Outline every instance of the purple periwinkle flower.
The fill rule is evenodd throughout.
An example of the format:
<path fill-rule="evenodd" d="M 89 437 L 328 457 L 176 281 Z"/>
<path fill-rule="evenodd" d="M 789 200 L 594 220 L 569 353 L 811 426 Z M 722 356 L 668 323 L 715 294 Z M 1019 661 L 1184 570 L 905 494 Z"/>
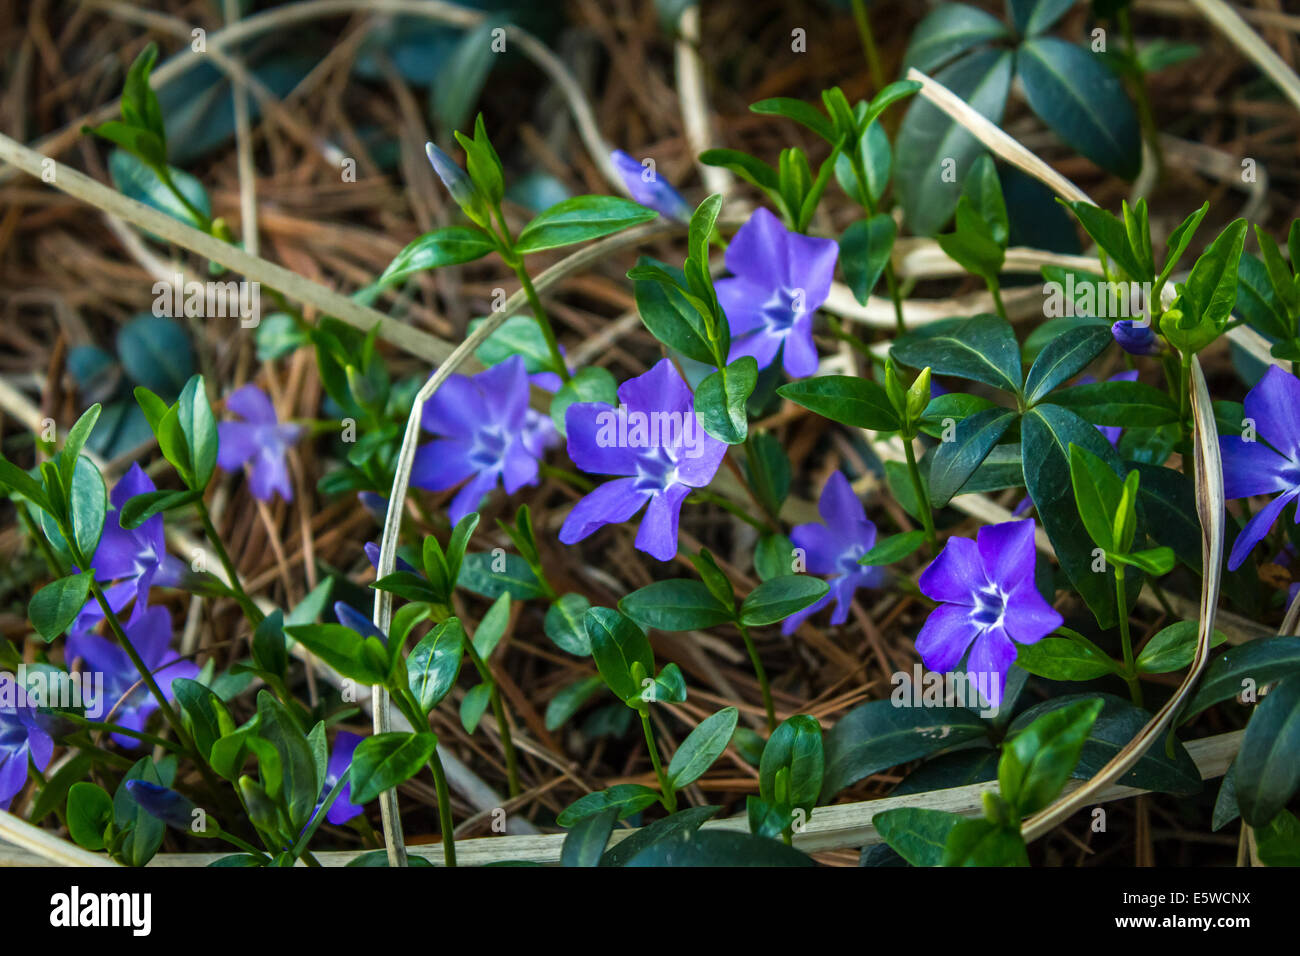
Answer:
<path fill-rule="evenodd" d="M 1016 643 L 1033 644 L 1063 624 L 1063 618 L 1042 596 L 1035 585 L 1036 557 L 1032 519 L 983 526 L 975 539 L 953 537 L 918 579 L 920 590 L 941 605 L 931 612 L 915 643 L 924 665 L 934 672 L 953 672 L 969 649 L 967 670 L 981 679 L 984 674 L 996 698 L 988 701 L 992 706 L 1000 705 L 1007 671 L 1017 656 Z"/>
<path fill-rule="evenodd" d="M 243 422 L 223 422 L 218 425 L 218 463 L 225 471 L 234 471 L 250 461 L 250 486 L 253 496 L 262 501 L 269 501 L 277 491 L 285 501 L 291 501 L 293 496 L 286 458 L 288 449 L 301 438 L 302 429 L 299 425 L 279 423 L 269 396 L 255 385 L 246 384 L 227 397 L 226 407 L 243 417 Z"/>
<path fill-rule="evenodd" d="M 359 735 L 344 731 L 339 731 L 328 764 L 321 796 L 321 803 L 339 782 L 348 774 L 355 750 L 362 739 Z M 350 802 L 350 782 L 345 782 L 341 791 L 327 813 L 326 818 L 329 823 L 336 826 L 344 824 L 363 813 L 363 808 Z"/>
<path fill-rule="evenodd" d="M 1114 322 L 1111 329 L 1114 340 L 1123 350 L 1133 355 L 1144 356 L 1158 353 L 1160 347 L 1156 333 L 1149 322 L 1140 324 L 1131 319 Z"/>
<path fill-rule="evenodd" d="M 683 222 L 689 221 L 692 213 L 691 208 L 673 186 L 659 175 L 655 167 L 646 165 L 622 150 L 613 150 L 611 154 L 611 160 L 632 197 L 636 202 L 659 213 L 667 218 Z"/>
<path fill-rule="evenodd" d="M 570 545 L 584 539 L 604 525 L 629 520 L 645 506 L 647 510 L 636 536 L 635 547 L 663 562 L 676 555 L 680 505 L 692 489 L 708 486 L 721 462 L 728 446 L 706 433 L 695 414 L 692 392 L 670 361 L 664 358 L 647 372 L 623 383 L 617 391 L 621 405 L 616 409 L 605 403 L 574 403 L 565 410 L 569 455 L 577 466 L 588 473 L 623 476 L 599 486 L 576 504 L 559 531 L 559 541 Z"/>
<path fill-rule="evenodd" d="M 1234 499 L 1273 494 L 1278 495 L 1254 515 L 1237 537 L 1228 560 L 1228 570 L 1237 570 L 1259 542 L 1265 538 L 1285 507 L 1300 496 L 1300 380 L 1277 366 L 1270 366 L 1259 382 L 1250 390 L 1244 401 L 1247 433 L 1241 436 L 1220 436 L 1225 498 Z"/>
<path fill-rule="evenodd" d="M 150 586 L 177 587 L 186 573 L 185 563 L 166 553 L 162 514 L 155 515 L 137 528 L 130 530 L 121 527 L 119 517 L 122 506 L 131 498 L 157 490 L 154 484 L 137 463 L 133 465 L 111 490 L 110 501 L 116 512 L 108 515 L 95 553 L 91 561 L 97 580 L 116 582 L 105 588 L 105 595 L 114 612 L 120 613 L 133 600 L 137 600 L 131 619 L 135 620 L 144 612 Z M 104 617 L 98 601 L 90 599 L 74 622 L 72 634 L 88 632 Z"/>
<path fill-rule="evenodd" d="M 810 237 L 787 230 L 769 210 L 759 207 L 736 234 L 725 254 L 725 264 L 734 276 L 715 283 L 718 299 L 728 319 L 731 335 L 730 362 L 741 356 L 753 356 L 761 369 L 770 365 L 784 346 L 784 368 L 794 378 L 814 374 L 819 363 L 812 333 L 813 316 L 829 295 L 839 247 L 834 240 Z"/>
<path fill-rule="evenodd" d="M 69 664 L 78 659 L 82 661 L 83 671 L 102 676 L 107 721 L 141 733 L 159 704 L 141 680 L 141 675 L 126 652 L 117 642 L 92 633 L 73 633 L 65 647 L 65 657 Z M 125 634 L 146 667 L 155 678 L 166 699 L 173 700 L 172 682 L 179 678 L 196 679 L 200 670 L 192 661 L 182 659 L 171 647 L 172 627 L 169 612 L 161 606 L 145 607 L 125 628 Z M 122 734 L 113 734 L 113 739 L 124 748 L 140 747 L 139 739 Z"/>
<path fill-rule="evenodd" d="M 442 437 L 417 449 L 411 473 L 411 485 L 429 490 L 444 491 L 466 482 L 450 503 L 448 515 L 453 525 L 479 506 L 481 499 L 501 482 L 509 495 L 538 481 L 539 462 L 546 449 L 547 439 L 541 429 L 528 427 L 529 383 L 524 360 L 517 354 L 471 377 L 452 374 L 424 406 L 422 420 L 424 429 Z"/>
<path fill-rule="evenodd" d="M 860 565 L 857 560 L 876 544 L 877 528 L 866 516 L 865 510 L 846 477 L 837 470 L 828 479 L 819 499 L 819 512 L 824 522 L 796 525 L 790 535 L 793 544 L 804 551 L 807 572 L 829 576 L 830 591 L 816 602 L 786 619 L 782 627 L 783 634 L 791 635 L 804 620 L 834 600 L 835 608 L 831 617 L 832 627 L 846 623 L 855 591 L 861 587 L 879 587 L 886 581 L 884 568 Z"/>
<path fill-rule="evenodd" d="M 20 792 L 27 781 L 29 756 L 36 769 L 42 771 L 48 766 L 53 754 L 53 739 L 43 726 L 37 710 L 28 700 L 26 693 L 13 676 L 7 673 L 0 673 L 0 810 L 7 810 L 14 796 Z"/>

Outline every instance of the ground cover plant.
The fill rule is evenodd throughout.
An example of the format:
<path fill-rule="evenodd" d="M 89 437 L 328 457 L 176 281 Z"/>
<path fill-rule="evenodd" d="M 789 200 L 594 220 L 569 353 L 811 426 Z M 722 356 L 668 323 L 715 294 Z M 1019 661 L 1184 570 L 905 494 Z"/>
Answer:
<path fill-rule="evenodd" d="M 235 867 L 346 865 L 782 866 L 1293 865 L 1300 859 L 1300 578 L 1300 227 L 1294 190 L 1295 17 L 1239 16 L 1217 0 L 1198 0 L 1171 20 L 1139 3 L 1053 0 L 771 9 L 737 42 L 741 11 L 681 4 L 357 4 L 346 29 L 309 1 L 227 13 L 227 25 L 190 28 L 185 4 L 156 19 L 103 5 L 120 30 L 110 104 L 30 147 L 0 135 L 14 211 L 0 220 L 7 309 L 0 466 L 7 554 L 0 652 L 0 835 L 10 859 Z M 1243 104 L 1236 135 L 1199 143 L 1173 116 L 1213 57 Z M 77 260 L 70 216 L 106 213 L 95 292 L 41 284 L 27 256 Z M 266 50 L 298 28 L 329 51 L 302 71 Z M 590 42 L 580 22 L 615 54 L 579 78 L 552 49 Z M 53 35 L 46 59 L 96 45 L 75 16 Z M 355 87 L 383 106 L 355 127 L 338 98 Z"/>

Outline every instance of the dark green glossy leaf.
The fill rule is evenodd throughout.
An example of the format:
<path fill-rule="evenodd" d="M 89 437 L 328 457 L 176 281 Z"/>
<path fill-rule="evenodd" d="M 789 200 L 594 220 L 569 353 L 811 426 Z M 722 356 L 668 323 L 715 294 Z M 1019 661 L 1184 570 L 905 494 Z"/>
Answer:
<path fill-rule="evenodd" d="M 1067 330 L 1049 343 L 1038 355 L 1028 374 L 1025 387 L 1026 401 L 1032 405 L 1040 401 L 1061 384 L 1078 374 L 1100 354 L 1113 339 L 1108 327 L 1084 326 Z"/>
<path fill-rule="evenodd" d="M 617 784 L 605 790 L 588 794 L 578 799 L 557 816 L 556 821 L 561 827 L 571 827 L 580 820 L 603 812 L 614 807 L 620 820 L 625 818 L 659 801 L 659 793 L 648 787 L 635 784 Z"/>
<path fill-rule="evenodd" d="M 440 624 L 423 637 L 407 658 L 406 666 L 411 693 L 426 713 L 431 712 L 446 696 L 455 684 L 461 666 L 466 638 L 463 628 L 458 618 L 452 617 Z"/>
<path fill-rule="evenodd" d="M 1028 816 L 1047 806 L 1059 794 L 1077 763 L 1090 731 L 1103 707 L 1103 700 L 1084 699 L 1044 713 L 1004 742 L 998 770 L 1000 795 L 1014 807 L 1020 816 Z"/>
<path fill-rule="evenodd" d="M 746 626 L 766 626 L 784 620 L 792 614 L 813 604 L 828 592 L 830 586 L 822 579 L 801 574 L 791 574 L 774 577 L 761 583 L 743 600 L 740 611 L 740 622 Z"/>
<path fill-rule="evenodd" d="M 1260 702 L 1250 720 L 1234 765 L 1237 802 L 1244 822 L 1257 827 L 1265 826 L 1280 813 L 1300 786 L 1300 677 L 1292 676 L 1277 683 Z"/>
<path fill-rule="evenodd" d="M 723 752 L 730 742 L 738 721 L 738 710 L 734 707 L 727 707 L 706 718 L 692 730 L 675 752 L 667 769 L 667 777 L 670 784 L 675 790 L 679 790 L 701 777 Z"/>
<path fill-rule="evenodd" d="M 703 582 L 691 579 L 672 579 L 655 582 L 629 594 L 619 601 L 619 610 L 644 627 L 667 631 L 681 631 L 712 627 L 733 620 L 733 612 L 719 602 Z"/>
<path fill-rule="evenodd" d="M 983 867 L 1030 866 L 1024 841 L 1018 832 L 992 823 L 984 819 L 963 820 L 954 825 L 947 838 L 941 864 L 946 867 Z"/>
<path fill-rule="evenodd" d="M 903 67 L 912 67 L 929 74 L 958 55 L 982 44 L 1011 37 L 1011 32 L 1000 19 L 978 8 L 962 3 L 944 3 L 933 10 L 913 31 L 903 59 Z"/>
<path fill-rule="evenodd" d="M 1115 663 L 1087 647 L 1067 638 L 1048 636 L 1034 643 L 1017 645 L 1016 663 L 1030 673 L 1054 681 L 1087 681 L 1116 671 Z"/>
<path fill-rule="evenodd" d="M 33 596 L 28 606 L 28 616 L 32 624 L 48 644 L 69 628 L 87 601 L 94 572 L 83 572 L 58 579 L 43 587 Z"/>
<path fill-rule="evenodd" d="M 897 227 L 892 217 L 884 212 L 868 219 L 855 222 L 848 227 L 840 237 L 840 262 L 846 281 L 858 302 L 865 305 L 889 261 L 897 231 Z"/>
<path fill-rule="evenodd" d="M 705 377 L 695 390 L 695 411 L 702 426 L 709 435 L 728 444 L 739 444 L 745 441 L 748 429 L 747 402 L 757 382 L 758 369 L 756 360 L 751 356 L 743 356 Z"/>
<path fill-rule="evenodd" d="M 585 612 L 584 620 L 591 647 L 591 652 L 601 676 L 616 696 L 626 702 L 638 700 L 642 690 L 640 679 L 649 679 L 654 672 L 653 652 L 643 632 L 633 621 L 616 611 L 602 607 L 592 607 Z M 640 665 L 640 678 L 634 676 L 634 665 Z"/>
<path fill-rule="evenodd" d="M 430 732 L 417 733 L 385 733 L 364 738 L 357 746 L 350 769 L 350 801 L 359 806 L 369 803 L 385 791 L 395 788 L 415 776 L 431 759 L 437 747 L 437 736 Z"/>
<path fill-rule="evenodd" d="M 895 563 L 910 555 L 920 548 L 924 542 L 924 532 L 918 530 L 894 535 L 880 540 L 858 559 L 858 564 L 866 566 L 883 566 Z"/>
<path fill-rule="evenodd" d="M 1185 723 L 1209 707 L 1236 697 L 1249 687 L 1257 690 L 1272 682 L 1296 673 L 1300 673 L 1300 637 L 1279 636 L 1258 639 L 1231 648 L 1210 660 L 1193 695 L 1183 709 L 1180 720 Z"/>
<path fill-rule="evenodd" d="M 784 385 L 777 389 L 779 395 L 826 418 L 851 427 L 865 428 L 878 431 L 897 431 L 901 426 L 897 414 L 883 387 L 873 381 L 853 376 L 829 375 L 805 379 Z"/>
<path fill-rule="evenodd" d="M 954 826 L 963 819 L 957 814 L 932 809 L 902 807 L 875 814 L 871 822 L 884 841 L 910 864 L 919 867 L 932 867 L 942 865 L 946 841 Z"/>
<path fill-rule="evenodd" d="M 574 823 L 565 838 L 561 850 L 561 865 L 567 867 L 591 867 L 598 866 L 620 811 L 617 807 L 609 807 L 599 813 L 584 817 Z"/>
<path fill-rule="evenodd" d="M 655 218 L 657 213 L 629 200 L 617 197 L 600 195 L 585 195 L 564 200 L 545 210 L 521 230 L 515 245 L 517 253 L 526 254 L 599 238 Z"/>
<path fill-rule="evenodd" d="M 942 508 L 958 493 L 1018 417 L 1014 410 L 995 407 L 971 415 L 957 424 L 951 441 L 942 441 L 933 452 L 929 475 L 929 492 L 931 503 Z"/>
<path fill-rule="evenodd" d="M 680 832 L 658 841 L 629 860 L 626 865 L 630 867 L 808 867 L 816 865 L 810 857 L 778 841 L 745 833 L 716 829 L 700 829 L 693 832 Z"/>
<path fill-rule="evenodd" d="M 638 829 L 623 839 L 616 842 L 605 851 L 599 862 L 600 866 L 624 866 L 639 853 L 661 841 L 679 838 L 681 833 L 693 833 L 705 822 L 717 814 L 720 808 L 716 806 L 704 806 L 687 808 Z"/>
<path fill-rule="evenodd" d="M 765 801 L 781 802 L 790 807 L 800 808 L 809 814 L 815 805 L 821 791 L 825 765 L 821 727 L 816 718 L 804 713 L 787 718 L 773 732 L 763 752 L 760 764 L 760 794 Z M 778 794 L 776 778 L 779 770 L 786 770 L 786 794 Z"/>
<path fill-rule="evenodd" d="M 896 339 L 890 353 L 896 361 L 914 368 L 930 367 L 934 375 L 950 375 L 982 382 L 1016 394 L 1021 392 L 1021 355 L 1013 330 L 1008 322 L 992 314 L 981 314 L 968 318 L 955 318 L 938 321 Z"/>
<path fill-rule="evenodd" d="M 556 646 L 569 653 L 579 656 L 589 656 L 592 651 L 583 619 L 587 610 L 591 607 L 590 603 L 583 595 L 575 593 L 566 593 L 560 597 L 548 608 L 544 620 L 544 631 Z"/>

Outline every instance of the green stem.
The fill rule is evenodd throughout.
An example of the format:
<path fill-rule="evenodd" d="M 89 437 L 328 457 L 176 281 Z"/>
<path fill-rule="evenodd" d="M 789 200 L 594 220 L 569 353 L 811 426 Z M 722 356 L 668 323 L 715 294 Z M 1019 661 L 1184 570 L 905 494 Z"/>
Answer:
<path fill-rule="evenodd" d="M 769 681 L 756 647 L 748 630 L 744 625 L 737 622 L 737 626 L 743 639 L 760 687 L 763 697 L 769 731 L 774 731 L 777 724 L 772 696 Z"/>
<path fill-rule="evenodd" d="M 688 501 L 713 504 L 722 508 L 758 530 L 765 533 L 772 532 L 774 529 L 762 520 L 755 518 L 738 505 L 706 490 L 699 489 L 693 491 Z"/>
<path fill-rule="evenodd" d="M 464 642 L 465 648 L 484 683 L 489 686 L 490 702 L 497 723 L 507 767 L 509 793 L 511 798 L 518 797 L 522 791 L 518 769 L 518 762 L 511 731 L 498 684 L 487 662 L 479 654 L 467 635 Z"/>
<path fill-rule="evenodd" d="M 1139 707 L 1143 706 L 1142 691 L 1137 676 L 1131 638 L 1127 607 L 1124 568 L 1116 565 L 1115 572 L 1115 586 L 1118 616 L 1124 662 L 1124 679 L 1128 685 L 1133 703 Z"/>
<path fill-rule="evenodd" d="M 884 274 L 886 279 L 888 290 L 894 307 L 897 329 L 900 335 L 907 331 L 903 312 L 902 297 L 892 261 L 886 263 Z"/>
<path fill-rule="evenodd" d="M 1145 73 L 1138 64 L 1137 46 L 1129 12 L 1126 6 L 1117 11 L 1118 21 L 1130 57 L 1134 68 L 1134 92 L 1140 124 L 1156 164 L 1157 179 L 1163 170 L 1163 156 L 1153 110 L 1147 86 Z"/>
<path fill-rule="evenodd" d="M 987 285 L 992 296 L 995 308 L 996 314 L 1005 321 L 1010 322 L 1001 296 L 999 282 L 995 279 L 986 279 Z"/>
<path fill-rule="evenodd" d="M 166 165 L 153 168 L 155 172 L 171 192 L 200 226 L 203 232 L 211 233 L 213 220 L 196 207 L 179 189 L 175 184 Z"/>
<path fill-rule="evenodd" d="M 198 515 L 205 534 L 217 554 L 229 581 L 229 585 L 236 599 L 248 620 L 255 626 L 264 621 L 264 615 L 256 606 L 241 584 L 237 570 L 222 542 L 213 523 L 205 502 L 200 498 L 196 503 Z"/>
<path fill-rule="evenodd" d="M 447 867 L 456 867 L 454 825 L 451 813 L 450 797 L 444 768 L 436 747 L 428 763 L 434 777 L 441 833 L 443 841 L 444 861 Z M 422 714 L 409 689 L 400 685 L 390 689 L 391 698 L 398 706 L 416 731 L 428 728 L 428 718 Z"/>
<path fill-rule="evenodd" d="M 643 705 L 639 710 L 643 731 L 654 770 L 662 792 L 664 805 L 670 814 L 676 811 L 676 795 L 668 780 L 662 764 L 658 748 L 653 733 L 647 708 Z"/>
<path fill-rule="evenodd" d="M 571 378 L 565 361 L 560 351 L 553 327 L 527 272 L 523 259 L 512 252 L 507 260 L 516 274 L 534 315 L 535 320 L 541 330 L 550 353 L 552 363 L 563 381 L 567 383 Z"/>
<path fill-rule="evenodd" d="M 920 514 L 928 549 L 931 555 L 937 554 L 937 537 L 931 505 L 928 496 L 925 492 L 911 440 L 904 439 L 903 444 L 910 478 L 917 501 L 917 507 Z"/>
<path fill-rule="evenodd" d="M 874 90 L 878 92 L 885 86 L 884 78 L 878 50 L 864 0 L 852 0 L 852 9 L 867 63 Z"/>

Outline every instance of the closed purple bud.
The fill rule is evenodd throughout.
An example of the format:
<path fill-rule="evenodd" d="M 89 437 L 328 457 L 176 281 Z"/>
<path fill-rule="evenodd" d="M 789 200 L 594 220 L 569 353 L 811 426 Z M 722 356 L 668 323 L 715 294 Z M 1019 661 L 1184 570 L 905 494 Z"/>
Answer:
<path fill-rule="evenodd" d="M 387 637 L 372 621 L 341 600 L 334 603 L 334 612 L 339 622 L 345 626 L 355 631 L 363 637 L 374 636 L 379 638 L 386 643 Z"/>
<path fill-rule="evenodd" d="M 621 150 L 614 150 L 611 154 L 611 159 L 632 198 L 642 205 L 659 213 L 667 218 L 687 223 L 691 216 L 691 208 L 673 186 L 658 175 L 652 163 L 648 166 Z"/>
<path fill-rule="evenodd" d="M 1149 323 L 1138 324 L 1133 320 L 1122 320 L 1113 324 L 1111 331 L 1116 343 L 1125 351 L 1131 354 L 1141 356 L 1154 354 L 1159 351 L 1159 345 L 1156 334 Z"/>
<path fill-rule="evenodd" d="M 126 781 L 126 788 L 131 796 L 139 806 L 151 815 L 179 830 L 190 830 L 195 823 L 194 812 L 195 806 L 190 800 L 174 790 L 148 781 L 138 779 Z"/>
<path fill-rule="evenodd" d="M 471 220 L 484 227 L 490 220 L 486 200 L 467 173 L 462 169 L 443 151 L 431 142 L 426 144 L 426 153 L 435 171 L 455 201 Z"/>

